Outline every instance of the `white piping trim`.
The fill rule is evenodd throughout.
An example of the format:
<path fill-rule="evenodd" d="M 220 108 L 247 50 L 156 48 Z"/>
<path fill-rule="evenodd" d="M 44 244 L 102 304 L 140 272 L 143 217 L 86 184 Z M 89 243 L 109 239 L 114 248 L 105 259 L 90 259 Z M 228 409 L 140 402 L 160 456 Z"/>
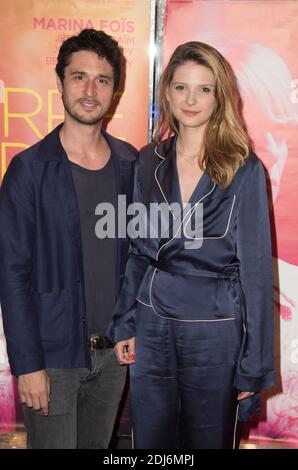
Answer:
<path fill-rule="evenodd" d="M 146 303 L 137 298 L 135 299 L 140 303 L 144 305 L 152 308 L 152 305 Z"/>
<path fill-rule="evenodd" d="M 234 425 L 233 442 L 233 449 L 235 449 L 236 439 L 237 422 L 238 420 L 239 402 L 237 405 L 235 421 Z"/>
<path fill-rule="evenodd" d="M 156 182 L 162 194 L 162 195 L 166 202 L 174 219 L 176 219 L 176 217 L 174 213 L 171 208 L 170 204 L 169 203 L 157 178 L 157 171 L 162 164 L 163 162 L 164 164 L 165 159 L 163 159 L 158 165 L 155 170 L 154 174 Z"/>
<path fill-rule="evenodd" d="M 131 435 L 131 448 L 134 449 L 135 448 L 134 445 L 134 435 L 133 428 L 132 426 Z"/>
<path fill-rule="evenodd" d="M 155 147 L 154 151 L 156 155 L 164 160 L 165 160 L 165 157 L 164 157 L 158 153 L 157 148 L 159 146 L 155 146 Z"/>
<path fill-rule="evenodd" d="M 151 304 L 151 306 L 155 314 L 159 317 L 168 320 L 170 320 L 182 322 L 188 322 L 188 323 L 192 322 L 198 323 L 202 322 L 206 323 L 217 322 L 228 321 L 235 320 L 235 318 L 234 317 L 230 317 L 222 319 L 218 319 L 210 320 L 206 319 L 194 320 L 183 320 L 177 319 L 173 317 L 165 316 L 160 315 L 155 309 L 153 304 L 152 297 L 152 291 L 153 281 L 157 268 L 155 268 L 151 279 L 149 291 L 149 296 Z"/>
<path fill-rule="evenodd" d="M 192 208 L 191 208 L 184 217 L 177 230 L 177 231 L 171 240 L 168 241 L 160 247 L 157 253 L 156 257 L 156 261 L 158 261 L 158 259 L 160 252 L 163 248 L 174 240 L 179 232 L 181 227 L 184 222 L 184 220 L 188 217 L 189 213 L 194 209 Z M 198 204 L 204 199 L 208 196 L 214 191 L 216 185 L 214 182 L 213 185 L 212 189 L 199 200 L 196 204 L 196 205 Z"/>
<path fill-rule="evenodd" d="M 197 240 L 214 239 L 220 239 L 224 238 L 227 234 L 228 233 L 232 215 L 233 210 L 235 203 L 236 195 L 234 195 L 232 204 L 229 215 L 228 222 L 225 232 L 222 236 L 216 237 L 211 237 L 213 236 L 207 237 L 190 237 L 185 233 L 185 229 L 191 219 L 191 218 L 193 214 L 191 214 L 188 220 L 184 226 L 183 227 L 183 233 L 186 238 L 193 240 Z M 191 209 L 193 213 L 194 212 L 198 203 L 194 204 L 196 205 Z"/>

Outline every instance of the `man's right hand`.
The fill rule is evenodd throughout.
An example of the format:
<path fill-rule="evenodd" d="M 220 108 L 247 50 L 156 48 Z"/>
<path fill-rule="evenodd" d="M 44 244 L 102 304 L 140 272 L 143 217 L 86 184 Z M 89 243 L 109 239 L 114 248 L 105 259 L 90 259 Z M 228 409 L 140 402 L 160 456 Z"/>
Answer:
<path fill-rule="evenodd" d="M 48 404 L 50 400 L 50 381 L 48 376 L 45 370 L 42 370 L 31 373 L 18 376 L 18 387 L 19 395 L 21 402 L 29 407 L 33 407 L 34 410 L 42 410 L 44 416 L 48 416 Z"/>

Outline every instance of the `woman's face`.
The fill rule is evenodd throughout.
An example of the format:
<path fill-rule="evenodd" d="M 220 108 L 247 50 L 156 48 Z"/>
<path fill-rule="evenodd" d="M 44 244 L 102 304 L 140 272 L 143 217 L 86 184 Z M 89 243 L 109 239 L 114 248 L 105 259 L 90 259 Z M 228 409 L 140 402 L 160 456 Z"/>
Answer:
<path fill-rule="evenodd" d="M 208 68 L 193 61 L 187 61 L 177 67 L 174 73 L 172 81 L 167 90 L 166 97 L 169 103 L 171 111 L 179 123 L 179 130 L 181 127 L 190 128 L 200 128 L 204 130 L 208 123 L 216 105 L 215 92 L 215 79 L 212 71 Z"/>

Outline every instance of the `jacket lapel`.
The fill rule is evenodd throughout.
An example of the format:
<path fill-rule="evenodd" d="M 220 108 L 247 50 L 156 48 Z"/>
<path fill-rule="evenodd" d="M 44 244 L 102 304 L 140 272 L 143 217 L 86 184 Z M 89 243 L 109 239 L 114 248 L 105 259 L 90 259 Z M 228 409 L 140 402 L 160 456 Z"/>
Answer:
<path fill-rule="evenodd" d="M 60 199 L 65 215 L 65 221 L 67 225 L 70 236 L 74 245 L 80 278 L 83 279 L 83 266 L 82 253 L 81 230 L 79 212 L 75 189 L 70 166 L 66 153 L 61 164 L 57 166 L 57 177 L 59 181 L 58 187 Z"/>
<path fill-rule="evenodd" d="M 102 130 L 102 132 L 111 150 L 111 157 L 112 157 L 115 174 L 116 182 L 117 194 L 129 195 L 129 188 L 133 181 L 130 181 L 131 169 L 132 161 L 122 154 L 126 150 L 124 146 L 120 144 L 118 140 L 109 135 L 106 131 Z"/>
<path fill-rule="evenodd" d="M 101 130 L 111 150 L 111 156 L 113 163 L 115 175 L 117 196 L 122 195 L 126 197 L 126 205 L 123 207 L 119 205 L 119 199 L 115 209 L 117 222 L 119 219 L 119 210 L 126 212 L 128 205 L 132 202 L 133 184 L 133 172 L 132 170 L 134 162 L 132 155 L 124 145 L 105 131 Z M 124 275 L 126 260 L 126 255 L 128 251 L 128 238 L 121 238 L 118 236 L 116 240 L 116 271 L 117 297 L 121 287 L 121 275 Z"/>
<path fill-rule="evenodd" d="M 168 139 L 155 147 L 155 154 L 159 157 L 160 161 L 157 166 L 155 172 L 155 178 L 158 188 L 160 194 L 159 199 L 165 202 L 169 205 L 174 202 L 178 203 L 182 206 L 179 178 L 176 161 L 176 138 L 173 137 Z M 216 187 L 206 172 L 204 172 L 193 191 L 189 203 L 194 204 L 207 196 L 209 192 Z"/>
<path fill-rule="evenodd" d="M 158 163 L 155 170 L 155 179 L 157 187 L 158 199 L 159 202 L 165 202 L 169 206 L 174 203 L 179 203 L 181 206 L 181 200 L 180 189 L 176 164 L 176 138 L 172 138 L 168 139 L 155 147 L 155 152 L 160 161 Z"/>
<path fill-rule="evenodd" d="M 203 173 L 194 190 L 190 198 L 188 206 L 184 208 L 182 203 L 177 165 L 176 162 L 176 138 L 171 138 L 159 144 L 155 149 L 155 153 L 160 159 L 155 170 L 155 178 L 157 186 L 158 202 L 165 202 L 170 207 L 170 211 L 172 215 L 172 220 L 169 219 L 169 224 L 164 233 L 170 234 L 170 237 L 162 235 L 160 242 L 160 247 L 168 243 L 169 238 L 176 237 L 182 223 L 185 224 L 187 220 L 191 218 L 195 211 L 198 203 L 205 200 L 214 190 L 216 186 L 209 177 L 206 172 Z"/>
<path fill-rule="evenodd" d="M 82 255 L 81 232 L 79 212 L 75 189 L 70 166 L 69 160 L 60 142 L 59 134 L 62 124 L 61 124 L 44 139 L 42 147 L 37 159 L 37 163 L 49 162 L 53 162 L 56 166 L 55 174 L 57 179 L 58 196 L 60 201 L 61 207 L 64 213 L 65 221 L 71 239 L 75 250 L 79 277 L 83 281 L 83 264 Z"/>

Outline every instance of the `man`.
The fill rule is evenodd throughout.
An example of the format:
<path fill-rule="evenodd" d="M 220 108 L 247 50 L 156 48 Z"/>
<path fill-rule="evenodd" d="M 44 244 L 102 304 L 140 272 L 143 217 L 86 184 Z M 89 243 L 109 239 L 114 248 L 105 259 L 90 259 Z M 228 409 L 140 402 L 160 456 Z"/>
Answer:
<path fill-rule="evenodd" d="M 65 109 L 65 121 L 41 141 L 16 156 L 10 164 L 3 181 L 0 197 L 0 297 L 9 358 L 12 374 L 17 375 L 20 400 L 24 405 L 24 414 L 29 448 L 108 448 L 125 380 L 126 370 L 117 363 L 113 348 L 103 334 L 110 321 L 123 274 L 128 245 L 126 239 L 98 238 L 95 233 L 96 220 L 95 207 L 102 202 L 113 204 L 116 210 L 118 194 L 130 196 L 132 167 L 137 152 L 132 146 L 111 136 L 102 129 L 103 118 L 109 109 L 120 83 L 121 52 L 116 41 L 101 31 L 86 29 L 78 35 L 67 39 L 60 48 L 56 69 L 58 86 Z"/>

